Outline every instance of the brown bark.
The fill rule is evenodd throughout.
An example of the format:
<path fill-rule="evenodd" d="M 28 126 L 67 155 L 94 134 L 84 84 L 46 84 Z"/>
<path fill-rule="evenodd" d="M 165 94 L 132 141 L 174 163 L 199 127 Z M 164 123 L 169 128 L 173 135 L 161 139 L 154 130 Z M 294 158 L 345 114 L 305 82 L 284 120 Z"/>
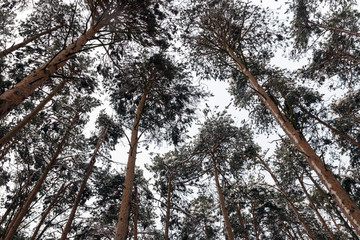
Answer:
<path fill-rule="evenodd" d="M 9 226 L 8 231 L 5 236 L 6 237 L 2 240 L 11 240 L 16 232 L 23 218 L 27 212 L 30 206 L 41 187 L 46 178 L 48 174 L 55 164 L 58 157 L 61 153 L 66 142 L 69 136 L 73 126 L 78 118 L 77 114 L 73 119 L 68 128 L 57 148 L 51 159 L 33 188 L 22 207 L 18 212 L 11 222 Z"/>
<path fill-rule="evenodd" d="M 63 230 L 60 240 L 65 240 L 69 231 L 76 212 L 78 206 L 90 175 L 92 172 L 93 167 L 96 161 L 96 156 L 99 149 L 107 132 L 109 127 L 107 125 L 103 130 L 97 142 L 97 144 L 89 164 L 79 190 L 76 197 L 73 205 L 67 222 Z"/>
<path fill-rule="evenodd" d="M 318 210 L 318 209 L 314 203 L 305 186 L 303 182 L 303 181 L 300 176 L 299 177 L 297 173 L 296 172 L 297 178 L 307 198 L 315 212 L 320 221 L 331 239 L 334 240 L 336 240 L 332 232 L 325 221 L 322 217 Z"/>
<path fill-rule="evenodd" d="M 310 166 L 316 173 L 326 187 L 328 189 L 334 200 L 360 236 L 360 210 L 359 208 L 342 186 L 331 171 L 332 170 L 327 169 L 324 163 L 312 148 L 300 131 L 294 128 L 292 124 L 278 108 L 276 104 L 260 85 L 258 83 L 255 77 L 246 68 L 242 61 L 238 58 L 233 50 L 226 46 L 226 51 L 235 62 L 242 73 L 247 76 L 250 84 L 271 113 L 275 119 L 292 142 L 305 158 Z"/>
<path fill-rule="evenodd" d="M 285 190 L 281 185 L 278 180 L 274 174 L 271 170 L 267 163 L 259 156 L 256 156 L 263 165 L 271 176 L 274 181 L 276 185 L 279 189 L 281 193 L 282 193 L 289 204 L 291 208 L 306 231 L 308 235 L 311 239 L 315 240 L 317 239 L 308 225 L 301 215 L 298 211 L 293 202 L 288 195 Z"/>
<path fill-rule="evenodd" d="M 248 240 L 248 239 L 245 229 L 246 229 L 245 227 L 245 223 L 241 213 L 241 210 L 239 205 L 237 205 L 237 214 L 239 219 L 239 223 L 241 227 L 241 233 L 242 237 L 244 240 Z"/>
<path fill-rule="evenodd" d="M 232 229 L 227 211 L 225 206 L 225 202 L 221 187 L 219 181 L 218 175 L 218 171 L 215 160 L 214 158 L 212 159 L 213 163 L 213 167 L 215 180 L 216 186 L 217 191 L 219 199 L 221 209 L 225 224 L 225 226 L 227 234 L 229 240 L 233 240 L 235 239 L 234 236 Z"/>
<path fill-rule="evenodd" d="M 47 208 L 42 214 L 41 219 L 34 231 L 30 239 L 28 240 L 35 240 L 36 236 L 38 233 L 40 229 L 40 228 L 45 221 L 46 218 L 57 201 L 58 199 L 72 183 L 66 184 L 68 185 L 63 184 Z"/>
<path fill-rule="evenodd" d="M 10 53 L 22 47 L 23 47 L 29 43 L 42 36 L 50 33 L 57 30 L 57 29 L 61 28 L 65 26 L 66 25 L 63 24 L 59 25 L 50 29 L 44 31 L 38 34 L 32 36 L 26 39 L 22 42 L 4 50 L 0 52 L 0 58 L 2 58 L 9 54 Z"/>
<path fill-rule="evenodd" d="M 145 106 L 146 99 L 147 97 L 147 93 L 144 93 L 138 105 L 132 128 L 130 146 L 126 174 L 123 193 L 118 221 L 115 235 L 114 240 L 125 240 L 128 232 L 129 218 L 132 189 L 134 183 L 135 165 L 137 151 L 138 141 L 138 129 L 140 121 L 141 115 Z"/>
<path fill-rule="evenodd" d="M 318 27 L 329 30 L 334 31 L 345 33 L 349 35 L 354 35 L 352 36 L 360 37 L 360 33 L 351 31 L 349 30 L 339 28 L 330 26 L 323 24 L 318 23 L 311 21 L 309 21 L 309 23 Z"/>
<path fill-rule="evenodd" d="M 46 81 L 48 81 L 53 74 L 60 68 L 65 65 L 68 60 L 76 55 L 90 39 L 94 38 L 95 34 L 108 23 L 111 19 L 117 12 L 115 10 L 113 14 L 104 13 L 102 18 L 96 24 L 91 26 L 87 31 L 76 40 L 61 51 L 54 57 L 40 67 L 35 70 L 27 76 L 12 88 L 3 93 L 0 97 L 0 119 L 6 116 L 7 113 L 13 109 L 18 105 L 23 102 L 23 100 L 33 93 L 34 91 Z"/>
<path fill-rule="evenodd" d="M 24 117 L 22 121 L 20 122 L 14 127 L 6 134 L 0 139 L 0 149 L 12 139 L 26 124 L 30 122 L 30 121 L 39 111 L 43 109 L 43 108 L 53 97 L 56 94 L 61 90 L 67 81 L 65 78 L 61 83 L 54 88 L 51 93 L 40 102 L 28 115 Z"/>
<path fill-rule="evenodd" d="M 255 237 L 256 240 L 259 240 L 259 232 L 258 225 L 256 221 L 256 218 L 254 210 L 255 209 L 255 205 L 253 200 L 251 197 L 251 211 L 253 222 Z"/>
<path fill-rule="evenodd" d="M 134 189 L 134 222 L 133 220 L 134 224 L 134 232 L 133 230 L 134 236 L 134 240 L 138 240 L 138 195 L 137 186 L 135 186 Z"/>
<path fill-rule="evenodd" d="M 318 117 L 309 112 L 308 110 L 303 107 L 304 106 L 299 105 L 299 107 L 311 117 L 318 121 L 321 124 L 328 128 L 333 132 L 336 134 L 337 134 L 344 138 L 344 139 L 357 146 L 360 147 L 360 143 L 355 140 L 346 134 L 340 131 L 333 127 L 329 124 L 323 121 Z"/>
<path fill-rule="evenodd" d="M 168 240 L 170 220 L 170 216 L 171 194 L 172 188 L 171 183 L 171 176 L 168 181 L 167 198 L 166 210 L 166 214 L 165 231 L 165 240 Z"/>
<path fill-rule="evenodd" d="M 306 173 L 309 178 L 317 188 L 324 197 L 324 198 L 330 205 L 335 212 L 337 216 L 344 225 L 345 228 L 347 229 L 354 239 L 359 240 L 358 236 L 357 235 L 353 230 L 346 220 L 343 217 L 335 204 L 328 198 L 328 194 L 326 192 L 316 181 L 311 175 L 310 173 Z M 331 217 L 332 214 L 328 212 L 328 213 Z"/>

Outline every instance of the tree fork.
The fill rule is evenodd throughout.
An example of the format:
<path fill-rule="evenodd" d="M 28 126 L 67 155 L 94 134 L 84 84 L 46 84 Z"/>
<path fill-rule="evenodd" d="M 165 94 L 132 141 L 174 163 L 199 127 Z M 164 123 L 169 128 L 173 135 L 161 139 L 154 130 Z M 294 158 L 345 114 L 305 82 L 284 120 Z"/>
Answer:
<path fill-rule="evenodd" d="M 250 85 L 256 90 L 258 95 L 275 119 L 292 142 L 305 158 L 310 166 L 316 173 L 326 187 L 341 210 L 350 222 L 358 234 L 360 235 L 360 209 L 350 197 L 331 171 L 327 169 L 324 163 L 300 132 L 294 128 L 290 121 L 282 114 L 275 103 L 265 91 L 258 83 L 255 77 L 245 67 L 241 60 L 236 55 L 233 50 L 226 46 L 226 50 L 229 55 L 235 62 L 243 74 L 248 77 Z"/>

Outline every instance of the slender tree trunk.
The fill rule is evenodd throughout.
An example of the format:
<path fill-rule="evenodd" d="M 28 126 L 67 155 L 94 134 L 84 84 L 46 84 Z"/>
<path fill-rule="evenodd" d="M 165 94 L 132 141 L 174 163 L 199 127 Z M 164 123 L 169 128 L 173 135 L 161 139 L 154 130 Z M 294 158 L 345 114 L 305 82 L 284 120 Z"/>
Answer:
<path fill-rule="evenodd" d="M 67 222 L 63 230 L 60 240 L 65 240 L 70 230 L 71 226 L 73 220 L 78 206 L 90 175 L 92 172 L 93 167 L 96 161 L 96 156 L 99 149 L 108 130 L 109 126 L 106 126 L 103 130 L 97 142 L 97 144 L 89 164 L 86 173 L 82 182 L 79 190 L 76 197 L 70 214 Z"/>
<path fill-rule="evenodd" d="M 73 126 L 78 118 L 77 114 L 73 119 L 68 128 L 66 132 L 58 146 L 50 161 L 44 170 L 42 174 L 36 183 L 34 187 L 28 196 L 25 202 L 22 207 L 18 212 L 11 222 L 9 226 L 8 231 L 5 236 L 6 237 L 2 240 L 9 240 L 13 239 L 14 235 L 16 232 L 23 218 L 27 212 L 30 206 L 41 187 L 46 178 L 48 174 L 55 164 L 58 157 L 60 155 L 73 127 Z"/>
<path fill-rule="evenodd" d="M 343 232 L 340 227 L 337 223 L 333 216 L 331 212 L 328 212 L 329 215 L 339 234 L 341 234 L 342 239 L 345 240 L 346 240 L 342 233 L 343 233 Z"/>
<path fill-rule="evenodd" d="M 295 214 L 302 225 L 306 231 L 308 235 L 311 239 L 315 240 L 317 239 L 308 225 L 301 215 L 298 211 L 294 204 L 290 198 L 287 194 L 285 190 L 281 185 L 274 174 L 273 173 L 267 163 L 259 156 L 256 156 L 263 165 L 271 176 L 274 181 L 276 185 L 284 196 L 287 201 Z"/>
<path fill-rule="evenodd" d="M 138 193 L 137 186 L 134 186 L 134 221 L 133 219 L 134 225 L 134 240 L 138 240 Z"/>
<path fill-rule="evenodd" d="M 171 195 L 172 188 L 171 183 L 172 185 L 172 181 L 171 176 L 168 181 L 167 198 L 166 214 L 165 231 L 165 240 L 166 240 L 170 239 L 168 237 L 169 231 L 170 219 Z"/>
<path fill-rule="evenodd" d="M 103 16 L 95 25 L 91 25 L 89 29 L 82 35 L 76 40 L 61 51 L 54 57 L 40 67 L 35 70 L 27 76 L 17 84 L 13 88 L 9 89 L 0 96 L 0 118 L 1 120 L 4 116 L 18 105 L 23 102 L 23 100 L 29 96 L 40 86 L 45 82 L 60 68 L 65 65 L 67 61 L 75 56 L 77 52 L 79 52 L 88 41 L 94 38 L 95 34 L 109 22 L 118 11 L 114 11 L 111 15 L 106 11 Z"/>
<path fill-rule="evenodd" d="M 311 175 L 310 173 L 306 173 L 309 178 L 320 192 L 324 197 L 324 198 L 330 205 L 335 212 L 337 216 L 341 221 L 344 225 L 345 228 L 347 229 L 354 239 L 359 240 L 358 236 L 357 235 L 353 230 L 346 220 L 343 217 L 335 204 L 329 199 L 328 195 L 325 190 L 321 187 Z M 331 213 L 328 212 L 328 213 L 331 217 Z"/>
<path fill-rule="evenodd" d="M 26 39 L 22 42 L 4 50 L 0 52 L 0 58 L 2 58 L 9 54 L 10 53 L 22 47 L 23 47 L 29 43 L 42 36 L 50 33 L 57 30 L 57 29 L 61 28 L 65 26 L 66 25 L 62 24 L 57 26 L 42 32 L 38 34 L 32 36 Z"/>
<path fill-rule="evenodd" d="M 252 198 L 251 199 L 251 212 L 253 220 L 254 229 L 255 239 L 258 240 L 259 240 L 259 234 L 258 225 L 256 221 L 256 218 L 254 210 L 255 208 L 254 202 Z"/>
<path fill-rule="evenodd" d="M 314 210 L 317 216 L 325 229 L 329 236 L 332 240 L 336 240 L 332 232 L 328 226 L 325 221 L 322 217 L 313 201 L 311 197 L 307 191 L 307 190 L 303 182 L 303 181 L 300 176 L 296 173 L 297 177 L 298 180 L 305 194 Z"/>
<path fill-rule="evenodd" d="M 247 234 L 245 230 L 246 230 L 244 220 L 241 213 L 240 205 L 237 205 L 237 214 L 239 219 L 239 223 L 241 227 L 241 233 L 242 237 L 244 240 L 248 240 Z"/>
<path fill-rule="evenodd" d="M 30 122 L 30 121 L 39 111 L 43 109 L 43 108 L 53 97 L 53 96 L 61 90 L 67 81 L 65 78 L 61 83 L 54 88 L 51 93 L 38 104 L 28 115 L 24 117 L 22 121 L 20 122 L 14 127 L 5 135 L 0 139 L 0 149 L 12 139 L 26 124 Z"/>
<path fill-rule="evenodd" d="M 248 71 L 243 63 L 236 55 L 233 50 L 226 46 L 226 50 L 230 56 L 235 62 L 242 73 L 247 76 L 250 84 L 276 120 L 292 142 L 305 158 L 311 167 L 316 173 L 326 187 L 341 210 L 353 226 L 360 236 L 360 209 L 341 185 L 334 175 L 331 170 L 327 169 L 324 163 L 312 148 L 300 131 L 296 129 L 288 119 L 281 113 L 276 104 L 260 85 L 258 83 L 255 77 Z"/>
<path fill-rule="evenodd" d="M 125 240 L 128 232 L 129 218 L 132 189 L 134 181 L 135 167 L 136 156 L 137 152 L 138 140 L 138 131 L 141 115 L 145 106 L 146 99 L 147 97 L 147 93 L 144 93 L 138 105 L 137 109 L 132 128 L 131 139 L 127 167 L 125 180 L 123 193 L 119 216 L 115 235 L 114 240 Z"/>
<path fill-rule="evenodd" d="M 213 167 L 215 180 L 216 186 L 217 191 L 219 199 L 221 209 L 225 224 L 227 235 L 229 240 L 233 240 L 235 239 L 234 236 L 232 229 L 227 211 L 225 206 L 225 202 L 221 187 L 219 181 L 218 175 L 218 171 L 215 160 L 214 158 L 212 159 L 213 163 Z"/>
<path fill-rule="evenodd" d="M 36 236 L 38 233 L 42 225 L 45 221 L 46 218 L 57 201 L 58 199 L 72 183 L 66 184 L 68 185 L 63 184 L 57 193 L 52 201 L 47 208 L 42 214 L 41 220 L 40 221 L 34 231 L 30 239 L 28 240 L 35 240 Z"/>

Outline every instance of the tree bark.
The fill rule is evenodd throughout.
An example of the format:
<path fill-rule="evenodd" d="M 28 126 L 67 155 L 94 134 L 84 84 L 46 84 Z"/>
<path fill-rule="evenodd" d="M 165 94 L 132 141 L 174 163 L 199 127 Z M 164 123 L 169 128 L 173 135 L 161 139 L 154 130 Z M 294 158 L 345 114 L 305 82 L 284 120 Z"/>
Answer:
<path fill-rule="evenodd" d="M 57 29 L 61 28 L 65 26 L 66 25 L 63 24 L 59 25 L 50 29 L 44 31 L 38 34 L 32 36 L 26 39 L 22 42 L 4 50 L 0 52 L 0 58 L 2 58 L 9 54 L 10 53 L 22 47 L 23 47 L 29 43 L 42 36 L 50 33 L 57 30 Z"/>
<path fill-rule="evenodd" d="M 63 184 L 57 193 L 52 201 L 47 208 L 43 213 L 40 221 L 34 231 L 30 239 L 28 240 L 35 240 L 36 236 L 38 233 L 40 229 L 40 228 L 44 222 L 46 218 L 57 201 L 58 199 L 72 183 L 66 184 L 68 185 Z"/>
<path fill-rule="evenodd" d="M 115 235 L 114 240 L 125 240 L 128 232 L 129 218 L 132 190 L 134 182 L 135 166 L 136 157 L 138 144 L 138 131 L 141 115 L 145 106 L 147 95 L 146 91 L 142 96 L 137 108 L 132 128 L 130 146 L 126 174 L 123 193 L 118 221 Z"/>
<path fill-rule="evenodd" d="M 298 211 L 293 202 L 288 195 L 285 190 L 281 185 L 274 174 L 271 170 L 267 163 L 259 156 L 256 156 L 263 165 L 271 176 L 274 181 L 276 185 L 279 189 L 281 193 L 282 193 L 289 204 L 291 208 L 306 231 L 308 235 L 311 239 L 315 240 L 317 239 L 308 225 L 301 215 Z"/>
<path fill-rule="evenodd" d="M 242 216 L 240 207 L 241 206 L 237 205 L 237 214 L 239 219 L 239 223 L 241 227 L 241 233 L 242 237 L 244 240 L 248 240 L 248 238 L 245 229 L 246 231 L 244 220 Z"/>
<path fill-rule="evenodd" d="M 171 194 L 172 189 L 171 182 L 171 176 L 168 181 L 167 198 L 166 210 L 166 214 L 165 231 L 165 240 L 168 240 L 170 220 L 170 216 Z"/>
<path fill-rule="evenodd" d="M 38 104 L 28 115 L 24 117 L 22 121 L 20 122 L 14 127 L 6 134 L 0 139 L 0 149 L 12 139 L 26 124 L 30 122 L 30 121 L 39 111 L 43 109 L 43 108 L 53 97 L 56 94 L 61 90 L 67 81 L 66 79 L 63 79 L 63 81 L 53 89 L 51 93 Z"/>
<path fill-rule="evenodd" d="M 219 181 L 218 175 L 218 171 L 215 160 L 214 158 L 212 159 L 213 163 L 213 167 L 215 180 L 216 186 L 217 191 L 219 199 L 221 209 L 225 224 L 227 235 L 229 240 L 233 240 L 235 239 L 234 236 L 232 229 L 227 211 L 225 206 L 225 202 L 224 197 L 222 193 L 221 187 Z"/>
<path fill-rule="evenodd" d="M 116 13 L 116 11 L 112 14 L 104 13 L 102 18 L 96 24 L 91 26 L 87 31 L 76 40 L 61 51 L 54 57 L 40 67 L 35 70 L 27 76 L 12 88 L 4 92 L 0 97 L 0 120 L 4 117 L 13 109 L 18 105 L 23 102 L 23 100 L 33 93 L 36 89 L 49 79 L 59 68 L 65 65 L 68 60 L 76 55 L 90 39 L 93 39 L 96 33 L 107 24 Z"/>
<path fill-rule="evenodd" d="M 334 240 L 336 240 L 332 232 L 328 226 L 325 221 L 322 217 L 313 201 L 311 197 L 307 191 L 307 190 L 303 182 L 303 181 L 300 176 L 299 176 L 296 172 L 297 178 L 303 190 L 311 205 L 320 221 L 331 239 Z"/>
<path fill-rule="evenodd" d="M 326 187 L 341 210 L 360 236 L 360 209 L 341 185 L 334 175 L 331 170 L 327 169 L 324 163 L 312 148 L 300 131 L 294 128 L 292 124 L 278 108 L 276 104 L 260 85 L 258 83 L 255 77 L 247 70 L 245 66 L 232 49 L 226 46 L 226 51 L 235 62 L 242 73 L 247 76 L 250 84 L 256 92 L 267 108 L 292 142 L 305 158 L 310 166 L 316 173 Z"/>
<path fill-rule="evenodd" d="M 355 37 L 360 37 L 360 33 L 351 31 L 349 30 L 339 28 L 330 26 L 323 24 L 317 23 L 313 21 L 309 21 L 309 23 L 315 26 L 325 29 L 333 31 L 335 31 L 348 34 L 348 35 L 357 36 Z"/>
<path fill-rule="evenodd" d="M 78 206 L 90 175 L 92 172 L 93 167 L 96 161 L 96 156 L 99 149 L 108 130 L 109 126 L 106 126 L 103 130 L 97 142 L 97 144 L 89 164 L 79 190 L 76 197 L 71 211 L 67 222 L 63 230 L 60 240 L 65 240 L 70 230 L 71 225 L 73 220 Z"/>
<path fill-rule="evenodd" d="M 134 240 L 138 240 L 138 195 L 137 186 L 135 186 L 134 189 L 134 221 L 133 219 L 134 225 Z"/>
<path fill-rule="evenodd" d="M 73 126 L 78 118 L 77 114 L 73 119 L 68 128 L 66 132 L 58 146 L 50 161 L 44 170 L 42 174 L 36 183 L 34 187 L 28 196 L 25 202 L 22 207 L 18 212 L 11 222 L 9 226 L 8 231 L 5 236 L 6 237 L 2 240 L 9 240 L 13 239 L 14 235 L 16 232 L 23 218 L 27 212 L 32 202 L 40 189 L 48 174 L 55 164 L 58 157 L 61 153 L 66 142 L 69 136 Z"/>

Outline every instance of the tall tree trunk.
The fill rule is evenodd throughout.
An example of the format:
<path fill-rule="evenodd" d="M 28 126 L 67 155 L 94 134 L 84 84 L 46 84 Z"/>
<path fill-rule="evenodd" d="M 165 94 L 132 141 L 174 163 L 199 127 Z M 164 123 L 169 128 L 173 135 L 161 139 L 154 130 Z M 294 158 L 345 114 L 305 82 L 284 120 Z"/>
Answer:
<path fill-rule="evenodd" d="M 0 58 L 2 58 L 9 54 L 10 53 L 22 47 L 23 47 L 29 43 L 42 36 L 50 33 L 57 30 L 57 29 L 61 28 L 65 26 L 66 25 L 63 24 L 59 25 L 50 29 L 44 31 L 38 34 L 36 34 L 26 39 L 22 42 L 4 50 L 0 52 Z"/>
<path fill-rule="evenodd" d="M 240 205 L 238 203 L 237 208 L 237 214 L 239 219 L 239 223 L 241 228 L 241 233 L 242 237 L 244 240 L 248 240 L 247 234 L 246 232 L 245 223 L 241 213 Z"/>
<path fill-rule="evenodd" d="M 46 218 L 57 201 L 58 199 L 72 183 L 66 184 L 68 185 L 63 184 L 47 208 L 42 214 L 41 219 L 34 231 L 30 239 L 28 240 L 35 240 L 36 236 L 38 233 L 42 225 L 45 221 Z"/>
<path fill-rule="evenodd" d="M 142 96 L 137 108 L 132 128 L 130 146 L 128 158 L 126 174 L 123 193 L 118 221 L 115 235 L 114 240 L 125 240 L 128 232 L 129 218 L 132 190 L 134 182 L 135 166 L 136 157 L 138 144 L 138 131 L 141 115 L 145 106 L 147 95 L 146 91 Z"/>
<path fill-rule="evenodd" d="M 0 97 L 0 119 L 6 116 L 8 112 L 15 108 L 18 105 L 23 102 L 23 100 L 33 93 L 34 91 L 46 81 L 60 68 L 65 65 L 67 61 L 75 56 L 77 52 L 79 52 L 88 41 L 94 38 L 95 34 L 102 28 L 116 15 L 118 11 L 115 11 L 110 15 L 107 10 L 103 15 L 103 16 L 95 25 L 91 25 L 89 29 L 76 40 L 61 51 L 54 57 L 40 67 L 35 70 L 27 76 L 12 88 L 4 92 Z"/>
<path fill-rule="evenodd" d="M 38 104 L 28 115 L 24 117 L 22 121 L 20 122 L 14 127 L 6 134 L 0 139 L 0 149 L 12 139 L 26 124 L 30 122 L 30 121 L 39 111 L 43 109 L 43 108 L 53 97 L 53 96 L 61 90 L 67 81 L 67 79 L 63 79 L 61 83 L 54 88 L 51 93 Z"/>
<path fill-rule="evenodd" d="M 133 230 L 134 236 L 134 240 L 138 240 L 138 210 L 139 212 L 138 207 L 138 193 L 137 186 L 135 186 L 134 189 L 134 221 L 133 219 L 134 225 L 134 232 Z"/>
<path fill-rule="evenodd" d="M 276 120 L 292 142 L 305 158 L 311 167 L 316 173 L 326 187 L 341 210 L 353 226 L 358 234 L 360 235 L 360 209 L 341 185 L 334 175 L 331 170 L 327 169 L 324 163 L 312 148 L 300 131 L 296 129 L 286 117 L 278 108 L 276 104 L 260 85 L 258 83 L 255 77 L 248 71 L 243 63 L 236 55 L 232 49 L 226 46 L 226 50 L 230 56 L 235 62 L 242 73 L 247 76 L 250 84 L 255 91 Z"/>
<path fill-rule="evenodd" d="M 320 192 L 324 197 L 324 198 L 329 204 L 335 212 L 337 216 L 344 225 L 344 226 L 349 232 L 352 235 L 353 239 L 359 240 L 359 238 L 348 223 L 343 217 L 337 207 L 332 200 L 328 198 L 328 194 L 326 192 L 316 181 L 311 175 L 311 174 L 307 172 L 307 175 L 309 178 Z M 331 213 L 328 212 L 328 213 L 331 217 Z"/>
<path fill-rule="evenodd" d="M 170 215 L 171 201 L 172 181 L 171 176 L 168 181 L 167 198 L 166 209 L 166 213 L 165 230 L 165 240 L 168 240 L 170 220 Z"/>
<path fill-rule="evenodd" d="M 313 201 L 311 197 L 307 191 L 307 190 L 303 182 L 303 181 L 300 176 L 296 173 L 297 177 L 298 180 L 305 194 L 314 210 L 317 216 L 328 234 L 331 239 L 334 240 L 336 239 L 333 234 L 332 232 L 325 221 L 322 217 Z"/>
<path fill-rule="evenodd" d="M 256 221 L 256 218 L 254 210 L 255 208 L 254 202 L 252 197 L 251 199 L 251 210 L 250 208 L 251 212 L 253 221 L 254 230 L 255 238 L 257 240 L 259 240 L 259 232 L 258 225 Z"/>
<path fill-rule="evenodd" d="M 96 161 L 96 156 L 99 149 L 108 130 L 109 126 L 106 126 L 103 130 L 97 142 L 97 144 L 89 164 L 85 175 L 79 190 L 76 197 L 66 225 L 63 230 L 60 240 L 65 240 L 70 230 L 71 226 L 73 220 L 78 206 L 90 175 L 92 172 L 93 167 Z"/>
<path fill-rule="evenodd" d="M 33 188 L 22 207 L 18 212 L 11 222 L 9 226 L 8 231 L 5 236 L 6 237 L 2 240 L 9 240 L 13 239 L 14 235 L 16 232 L 23 218 L 27 212 L 30 206 L 41 187 L 46 178 L 48 174 L 55 164 L 58 157 L 60 155 L 73 127 L 78 118 L 78 117 L 77 113 L 76 115 L 71 122 L 67 130 L 51 159 Z"/>
<path fill-rule="evenodd" d="M 219 181 L 218 175 L 218 171 L 214 157 L 212 160 L 213 164 L 214 175 L 215 179 L 216 187 L 219 199 L 221 209 L 225 224 L 227 235 L 229 240 L 233 240 L 235 239 L 234 236 L 230 222 L 228 214 L 226 209 L 224 197 L 222 193 L 222 190 Z"/>
<path fill-rule="evenodd" d="M 287 194 L 285 190 L 281 185 L 276 177 L 271 170 L 267 163 L 259 156 L 256 156 L 263 165 L 271 176 L 274 181 L 276 185 L 284 196 L 293 211 L 302 225 L 306 231 L 308 235 L 311 239 L 315 240 L 317 239 L 308 225 L 301 215 L 298 211 L 294 204 L 290 198 Z"/>

